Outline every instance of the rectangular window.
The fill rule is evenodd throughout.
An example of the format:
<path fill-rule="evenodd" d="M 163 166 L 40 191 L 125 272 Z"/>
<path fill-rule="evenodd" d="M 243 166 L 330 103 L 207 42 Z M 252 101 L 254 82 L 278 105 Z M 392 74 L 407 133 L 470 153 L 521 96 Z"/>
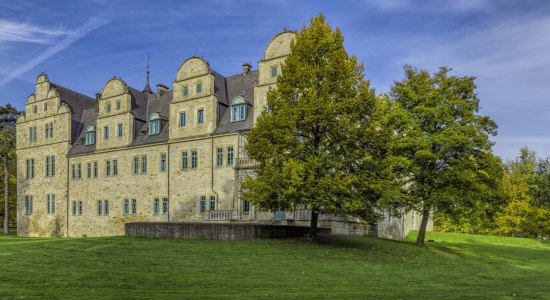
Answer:
<path fill-rule="evenodd" d="M 191 169 L 196 169 L 198 165 L 198 160 L 197 151 L 191 151 Z"/>
<path fill-rule="evenodd" d="M 111 168 L 110 161 L 106 161 L 106 170 L 105 168 L 106 174 L 104 175 L 108 176 L 112 175 L 110 174 L 111 172 Z"/>
<path fill-rule="evenodd" d="M 182 170 L 184 170 L 184 171 L 188 169 L 188 153 L 189 152 L 186 151 L 182 152 Z"/>
<path fill-rule="evenodd" d="M 50 165 L 51 163 L 50 172 L 50 176 L 55 176 L 56 168 L 56 159 L 55 155 L 52 155 L 50 158 Z"/>
<path fill-rule="evenodd" d="M 104 200 L 104 215 L 109 215 L 109 200 Z"/>
<path fill-rule="evenodd" d="M 48 104 L 46 101 L 44 104 L 44 111 L 46 112 L 48 109 Z"/>
<path fill-rule="evenodd" d="M 217 148 L 216 151 L 216 166 L 219 167 L 223 165 L 223 148 Z"/>
<path fill-rule="evenodd" d="M 168 202 L 168 198 L 163 198 L 162 203 L 162 213 L 165 215 L 169 214 L 168 213 L 168 207 L 169 209 Z"/>
<path fill-rule="evenodd" d="M 231 166 L 233 165 L 234 157 L 234 151 L 232 146 L 228 147 L 227 148 L 227 166 Z"/>
<path fill-rule="evenodd" d="M 278 73 L 278 67 L 276 66 L 272 66 L 271 69 L 271 76 L 272 78 L 277 77 Z"/>
<path fill-rule="evenodd" d="M 189 95 L 189 91 L 188 86 L 184 86 L 183 89 L 183 90 L 182 92 L 183 96 L 187 96 Z"/>
<path fill-rule="evenodd" d="M 179 121 L 180 127 L 185 127 L 186 125 L 186 114 L 185 112 L 181 112 L 179 117 Z"/>
<path fill-rule="evenodd" d="M 160 171 L 162 172 L 166 172 L 166 154 L 162 153 L 160 159 Z"/>
<path fill-rule="evenodd" d="M 53 138 L 54 134 L 53 127 L 53 123 L 50 123 L 50 138 Z"/>
<path fill-rule="evenodd" d="M 49 124 L 45 124 L 45 139 L 48 139 L 49 137 Z"/>
<path fill-rule="evenodd" d="M 82 166 L 80 162 L 77 166 L 77 172 L 78 170 L 77 174 L 79 179 L 82 178 Z"/>
<path fill-rule="evenodd" d="M 153 213 L 156 215 L 160 214 L 159 213 L 160 207 L 160 202 L 159 198 L 155 198 L 154 201 Z"/>
<path fill-rule="evenodd" d="M 77 213 L 77 201 L 73 200 L 72 203 L 72 215 L 76 215 Z"/>
<path fill-rule="evenodd" d="M 197 124 L 203 124 L 204 122 L 204 111 L 203 109 L 199 109 L 197 112 Z"/>
<path fill-rule="evenodd" d="M 130 206 L 129 199 L 124 199 L 123 212 L 124 216 L 125 215 L 129 214 L 129 210 Z"/>
<path fill-rule="evenodd" d="M 250 202 L 248 201 L 244 201 L 243 199 L 243 213 L 247 214 L 250 213 Z"/>
<path fill-rule="evenodd" d="M 123 135 L 123 124 L 118 124 L 117 127 L 117 133 L 118 137 L 122 137 Z"/>
<path fill-rule="evenodd" d="M 135 199 L 130 200 L 132 201 L 131 204 L 131 212 L 134 216 L 137 212 L 137 200 Z"/>
<path fill-rule="evenodd" d="M 78 201 L 78 215 L 82 215 L 83 211 L 83 205 L 82 201 Z"/>
<path fill-rule="evenodd" d="M 31 179 L 35 177 L 35 162 L 34 158 L 32 159 L 30 159 L 30 177 Z"/>
<path fill-rule="evenodd" d="M 214 196 L 210 196 L 209 209 L 210 211 L 214 211 L 216 207 L 216 197 Z"/>
<path fill-rule="evenodd" d="M 106 105 L 106 112 L 110 112 L 111 110 L 111 106 L 110 102 L 107 102 Z"/>
<path fill-rule="evenodd" d="M 98 172 L 98 163 L 97 161 L 93 163 L 93 177 L 96 178 L 97 178 Z"/>
<path fill-rule="evenodd" d="M 139 173 L 139 157 L 134 157 L 133 174 L 136 175 Z"/>
<path fill-rule="evenodd" d="M 200 206 L 199 204 L 200 213 L 202 213 L 206 212 L 206 197 L 204 196 L 200 196 Z"/>
<path fill-rule="evenodd" d="M 29 142 L 32 142 L 33 140 L 33 130 L 31 126 L 29 129 Z"/>
<path fill-rule="evenodd" d="M 92 165 L 91 163 L 87 163 L 87 177 L 90 178 L 92 177 Z"/>
<path fill-rule="evenodd" d="M 29 195 L 26 195 L 25 198 L 25 214 L 27 215 L 31 215 L 33 212 L 33 196 Z"/>
<path fill-rule="evenodd" d="M 147 156 L 142 156 L 142 162 L 141 160 L 142 166 L 141 165 L 142 174 L 146 174 L 147 170 Z"/>
<path fill-rule="evenodd" d="M 115 105 L 116 109 L 116 110 L 120 110 L 121 106 L 121 104 L 120 100 L 117 100 Z"/>
<path fill-rule="evenodd" d="M 197 94 L 202 92 L 202 83 L 197 83 L 196 86 L 196 92 Z"/>
<path fill-rule="evenodd" d="M 46 156 L 45 159 L 45 176 L 48 177 L 50 176 L 50 156 Z"/>
<path fill-rule="evenodd" d="M 102 200 L 98 200 L 97 203 L 97 213 L 98 215 L 102 215 L 103 211 L 103 204 Z"/>
<path fill-rule="evenodd" d="M 35 125 L 33 128 L 33 141 L 36 142 L 37 140 L 37 128 Z"/>
<path fill-rule="evenodd" d="M 104 128 L 104 139 L 108 139 L 109 137 L 109 128 L 110 127 L 106 126 Z"/>
<path fill-rule="evenodd" d="M 118 174 L 118 162 L 117 160 L 113 160 L 112 163 L 113 171 L 112 169 L 113 176 L 117 176 Z"/>
<path fill-rule="evenodd" d="M 76 179 L 76 165 L 74 164 L 71 165 L 72 170 L 72 174 L 71 178 L 74 179 Z"/>
<path fill-rule="evenodd" d="M 47 214 L 55 214 L 55 194 L 49 194 L 47 195 L 46 204 L 46 208 Z"/>

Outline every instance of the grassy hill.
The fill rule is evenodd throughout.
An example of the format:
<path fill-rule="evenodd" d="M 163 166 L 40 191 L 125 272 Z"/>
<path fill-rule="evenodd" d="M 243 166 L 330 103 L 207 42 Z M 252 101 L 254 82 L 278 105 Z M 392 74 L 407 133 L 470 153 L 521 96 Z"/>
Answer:
<path fill-rule="evenodd" d="M 414 234 L 404 241 L 394 241 L 363 237 L 335 237 L 317 244 L 301 239 L 281 240 L 229 241 L 188 240 L 160 240 L 119 237 L 97 238 L 21 238 L 10 236 L 0 236 L 0 299 L 9 298 L 189 298 L 281 299 L 406 298 L 440 299 L 445 298 L 550 298 L 550 243 L 537 245 L 536 241 L 528 239 L 478 236 L 455 234 L 429 233 L 426 239 L 435 240 L 424 247 L 414 246 Z"/>

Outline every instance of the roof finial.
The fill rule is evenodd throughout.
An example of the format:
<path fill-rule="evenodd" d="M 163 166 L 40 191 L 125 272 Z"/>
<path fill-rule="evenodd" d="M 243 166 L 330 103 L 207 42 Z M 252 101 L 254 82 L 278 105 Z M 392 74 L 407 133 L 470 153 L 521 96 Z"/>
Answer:
<path fill-rule="evenodd" d="M 152 91 L 150 87 L 149 80 L 149 62 L 150 58 L 149 55 L 147 55 L 146 60 L 146 85 L 143 91 L 145 93 L 152 93 Z"/>

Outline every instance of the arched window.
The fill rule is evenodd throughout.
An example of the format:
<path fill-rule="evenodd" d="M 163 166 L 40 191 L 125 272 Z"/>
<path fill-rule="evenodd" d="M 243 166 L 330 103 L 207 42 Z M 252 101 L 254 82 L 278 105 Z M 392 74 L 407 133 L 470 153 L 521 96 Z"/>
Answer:
<path fill-rule="evenodd" d="M 160 126 L 161 122 L 160 117 L 158 113 L 153 113 L 150 115 L 149 122 L 149 135 L 155 135 L 160 133 Z"/>
<path fill-rule="evenodd" d="M 86 145 L 91 145 L 95 144 L 95 127 L 93 126 L 88 126 L 86 132 Z"/>
<path fill-rule="evenodd" d="M 246 102 L 245 102 L 243 97 L 239 96 L 238 96 L 233 99 L 231 106 L 231 121 L 234 122 L 238 121 L 242 121 L 246 119 Z"/>

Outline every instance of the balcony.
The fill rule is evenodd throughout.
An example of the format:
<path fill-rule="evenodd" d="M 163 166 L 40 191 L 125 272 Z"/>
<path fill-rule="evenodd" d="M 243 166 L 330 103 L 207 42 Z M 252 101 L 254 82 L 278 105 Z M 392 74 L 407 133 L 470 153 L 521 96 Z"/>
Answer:
<path fill-rule="evenodd" d="M 237 220 L 238 218 L 238 211 L 236 210 L 212 210 L 214 211 L 209 211 L 204 213 L 204 219 L 208 221 L 222 221 Z"/>

